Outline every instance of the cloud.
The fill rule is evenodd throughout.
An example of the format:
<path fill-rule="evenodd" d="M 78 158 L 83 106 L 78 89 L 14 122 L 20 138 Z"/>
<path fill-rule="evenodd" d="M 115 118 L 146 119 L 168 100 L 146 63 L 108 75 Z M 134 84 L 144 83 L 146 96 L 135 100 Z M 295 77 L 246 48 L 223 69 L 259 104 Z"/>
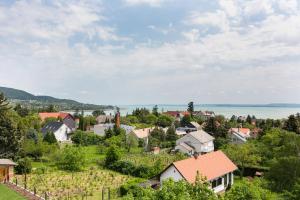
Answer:
<path fill-rule="evenodd" d="M 191 25 L 205 25 L 218 28 L 222 31 L 228 31 L 229 29 L 229 23 L 226 15 L 224 11 L 218 10 L 214 12 L 208 12 L 204 13 L 196 11 L 191 12 L 191 13 L 187 18 L 185 21 L 186 24 Z"/>
<path fill-rule="evenodd" d="M 145 4 L 151 6 L 155 7 L 159 6 L 164 2 L 167 0 L 123 0 L 126 4 L 132 6 Z"/>
<path fill-rule="evenodd" d="M 293 92 L 299 90 L 299 83 L 300 45 L 299 8 L 292 6 L 285 8 L 274 1 L 265 1 L 257 6 L 259 11 L 255 11 L 253 1 L 220 1 L 216 7 L 202 11 L 193 6 L 179 17 L 162 9 L 162 14 L 150 20 L 143 26 L 135 25 L 135 21 L 126 22 L 127 15 L 121 16 L 120 22 L 123 26 L 111 20 L 111 9 L 104 13 L 105 6 L 99 1 L 55 1 L 47 5 L 39 1 L 17 1 L 8 6 L 0 6 L 0 84 L 27 90 L 42 94 L 58 94 L 65 98 L 72 98 L 88 102 L 113 104 L 156 103 L 183 103 L 191 99 L 200 103 L 254 103 L 285 102 L 289 101 L 300 102 L 300 94 Z M 165 26 L 157 20 L 165 14 L 171 15 L 172 24 Z M 159 41 L 148 33 L 155 31 L 161 33 L 168 39 Z M 149 43 L 138 36 L 145 36 L 154 42 Z M 132 29 L 132 24 L 144 30 Z M 126 31 L 119 31 L 122 26 Z M 264 17 L 253 18 L 262 15 Z"/>

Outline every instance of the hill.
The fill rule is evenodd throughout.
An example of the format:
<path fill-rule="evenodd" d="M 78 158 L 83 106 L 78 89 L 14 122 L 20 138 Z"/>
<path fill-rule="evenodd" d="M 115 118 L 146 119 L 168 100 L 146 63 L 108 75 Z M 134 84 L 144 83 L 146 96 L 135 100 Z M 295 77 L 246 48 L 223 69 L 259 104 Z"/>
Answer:
<path fill-rule="evenodd" d="M 89 104 L 81 103 L 74 100 L 66 99 L 61 99 L 49 96 L 37 96 L 22 90 L 11 88 L 4 87 L 0 87 L 0 92 L 1 92 L 9 99 L 11 103 L 16 104 L 18 103 L 24 106 L 34 108 L 41 108 L 46 107 L 52 104 L 59 108 L 61 110 L 73 110 L 78 109 L 89 110 L 104 109 L 102 110 L 109 109 L 114 109 L 114 106 L 112 106 Z"/>

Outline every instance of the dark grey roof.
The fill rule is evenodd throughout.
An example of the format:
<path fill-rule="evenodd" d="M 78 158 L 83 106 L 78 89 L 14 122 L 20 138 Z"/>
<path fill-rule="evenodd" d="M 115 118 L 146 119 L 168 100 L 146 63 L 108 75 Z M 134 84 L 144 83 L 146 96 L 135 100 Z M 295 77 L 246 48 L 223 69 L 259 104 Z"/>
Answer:
<path fill-rule="evenodd" d="M 62 122 L 50 122 L 45 125 L 44 126 L 41 131 L 42 131 L 43 134 L 46 134 L 48 132 L 53 132 L 53 133 L 57 131 L 64 123 Z"/>
<path fill-rule="evenodd" d="M 188 134 L 192 136 L 196 139 L 202 143 L 204 143 L 214 140 L 214 137 L 213 137 L 204 131 L 202 130 L 197 130 L 199 131 L 191 132 Z"/>

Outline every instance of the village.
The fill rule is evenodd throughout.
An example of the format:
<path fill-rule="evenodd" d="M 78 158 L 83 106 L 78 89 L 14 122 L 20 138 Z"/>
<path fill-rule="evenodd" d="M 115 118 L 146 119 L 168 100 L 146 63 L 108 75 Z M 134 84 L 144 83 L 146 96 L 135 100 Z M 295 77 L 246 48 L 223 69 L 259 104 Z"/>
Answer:
<path fill-rule="evenodd" d="M 291 156 L 298 152 L 299 138 L 297 134 L 299 127 L 293 127 L 294 123 L 300 120 L 298 115 L 291 115 L 287 120 L 258 119 L 254 116 L 233 116 L 229 119 L 210 111 L 195 111 L 192 101 L 187 106 L 186 111 L 168 111 L 160 113 L 155 105 L 151 111 L 144 108 L 138 108 L 126 116 L 121 116 L 117 108 L 114 114 L 107 115 L 102 111 L 98 110 L 89 115 L 77 112 L 73 114 L 67 112 L 55 110 L 52 106 L 40 112 L 32 111 L 27 112 L 26 108 L 18 106 L 8 112 L 14 113 L 14 119 L 20 121 L 18 126 L 22 125 L 24 137 L 13 145 L 21 145 L 17 151 L 21 158 L 7 152 L 7 156 L 0 159 L 0 181 L 29 199 L 142 199 L 147 198 L 147 193 L 153 198 L 159 197 L 164 190 L 176 190 L 186 188 L 186 193 L 176 195 L 187 195 L 192 199 L 240 199 L 239 193 L 245 193 L 249 195 L 257 195 L 258 199 L 277 199 L 282 197 L 281 191 L 288 187 L 292 187 L 295 182 L 290 181 L 287 185 L 278 186 L 277 176 L 286 177 L 289 172 L 279 174 L 283 152 Z M 192 187 L 200 187 L 199 191 L 194 194 Z M 267 182 L 271 183 L 268 187 L 264 186 Z M 2 108 L 8 105 L 3 103 Z"/>

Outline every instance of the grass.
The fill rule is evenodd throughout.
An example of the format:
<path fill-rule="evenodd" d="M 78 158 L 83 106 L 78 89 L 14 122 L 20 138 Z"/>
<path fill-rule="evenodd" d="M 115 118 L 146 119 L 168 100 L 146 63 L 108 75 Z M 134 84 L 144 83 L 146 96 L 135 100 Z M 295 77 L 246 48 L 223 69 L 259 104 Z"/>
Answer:
<path fill-rule="evenodd" d="M 2 184 L 0 184 L 0 200 L 26 200 L 25 198 L 20 195 L 16 192 L 10 189 L 4 185 Z"/>

